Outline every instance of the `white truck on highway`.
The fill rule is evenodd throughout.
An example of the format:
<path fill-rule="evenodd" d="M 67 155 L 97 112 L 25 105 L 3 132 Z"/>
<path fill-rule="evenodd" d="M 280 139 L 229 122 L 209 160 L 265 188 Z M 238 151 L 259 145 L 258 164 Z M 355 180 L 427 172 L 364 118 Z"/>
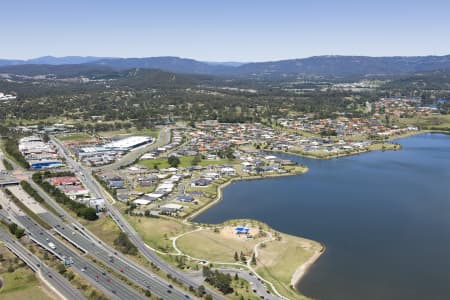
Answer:
<path fill-rule="evenodd" d="M 49 241 L 48 245 L 50 248 L 54 250 L 55 248 L 56 250 L 56 245 L 54 243 L 50 242 Z"/>

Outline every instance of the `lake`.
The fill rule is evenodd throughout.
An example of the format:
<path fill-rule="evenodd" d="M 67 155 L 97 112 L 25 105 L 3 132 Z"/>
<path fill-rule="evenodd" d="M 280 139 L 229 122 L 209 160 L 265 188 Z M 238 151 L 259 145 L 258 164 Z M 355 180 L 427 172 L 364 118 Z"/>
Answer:
<path fill-rule="evenodd" d="M 304 175 L 249 181 L 237 182 L 225 188 L 222 201 L 197 217 L 195 222 L 216 223 L 235 218 L 251 218 L 263 221 L 279 231 L 319 241 L 326 246 L 326 251 L 299 284 L 298 289 L 307 296 L 325 300 L 396 299 L 450 299 L 450 136 L 442 134 L 424 134 L 397 140 L 404 148 L 400 151 L 373 152 L 329 160 L 316 160 L 287 155 L 280 156 L 308 165 L 309 171 Z"/>

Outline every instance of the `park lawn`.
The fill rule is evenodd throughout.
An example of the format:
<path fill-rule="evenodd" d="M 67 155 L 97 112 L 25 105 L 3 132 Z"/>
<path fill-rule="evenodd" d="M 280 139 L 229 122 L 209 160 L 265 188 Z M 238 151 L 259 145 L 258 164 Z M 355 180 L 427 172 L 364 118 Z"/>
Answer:
<path fill-rule="evenodd" d="M 128 221 L 136 230 L 148 246 L 161 251 L 173 253 L 175 252 L 172 246 L 172 242 L 170 238 L 192 230 L 194 229 L 194 227 L 183 223 L 176 220 L 162 217 L 157 218 L 149 217 L 129 216 L 125 216 Z"/>
<path fill-rule="evenodd" d="M 90 231 L 96 236 L 97 236 L 103 241 L 110 245 L 114 245 L 114 240 L 119 236 L 120 230 L 116 223 L 108 216 L 106 215 L 94 221 L 80 220 L 81 223 Z"/>
<path fill-rule="evenodd" d="M 84 141 L 89 140 L 94 138 L 90 135 L 86 133 L 82 132 L 83 133 L 72 133 L 60 135 L 57 136 L 58 139 L 62 141 Z"/>
<path fill-rule="evenodd" d="M 252 255 L 254 245 L 258 243 L 258 239 L 248 239 L 243 236 L 239 238 L 231 237 L 215 232 L 211 229 L 204 229 L 202 230 L 193 232 L 185 235 L 177 239 L 177 247 L 184 253 L 193 257 L 210 261 L 211 263 L 220 262 L 232 263 L 236 262 L 234 257 L 236 251 L 239 255 L 241 251 L 248 257 Z"/>
<path fill-rule="evenodd" d="M 51 298 L 42 288 L 33 271 L 25 267 L 20 267 L 11 273 L 5 272 L 0 275 L 3 279 L 4 285 L 0 290 L 0 298 L 3 300 L 29 299 L 36 300 L 45 300 Z"/>
<path fill-rule="evenodd" d="M 369 146 L 369 150 L 373 151 L 378 150 L 400 150 L 401 148 L 400 144 L 388 143 L 374 143 Z"/>
<path fill-rule="evenodd" d="M 282 294 L 290 299 L 309 299 L 306 297 L 299 294 L 290 287 L 291 279 L 297 268 L 308 260 L 314 254 L 321 251 L 322 247 L 319 243 L 309 240 L 285 234 L 280 234 L 282 240 L 278 240 L 267 242 L 264 247 L 259 247 L 259 255 L 257 259 L 257 264 L 256 269 L 257 273 L 265 279 L 273 283 L 276 289 Z"/>
<path fill-rule="evenodd" d="M 153 169 L 155 165 L 158 165 L 159 170 L 160 169 L 165 169 L 170 167 L 169 163 L 167 158 L 157 158 L 159 159 L 147 160 L 141 160 L 137 163 L 143 165 L 151 169 Z M 220 165 L 231 164 L 236 163 L 237 160 L 222 159 L 212 160 L 205 160 L 205 159 L 200 161 L 198 165 L 201 166 Z M 184 167 L 184 168 L 192 166 L 192 162 L 194 158 L 193 156 L 185 156 L 178 158 L 180 159 L 180 163 L 178 167 Z"/>

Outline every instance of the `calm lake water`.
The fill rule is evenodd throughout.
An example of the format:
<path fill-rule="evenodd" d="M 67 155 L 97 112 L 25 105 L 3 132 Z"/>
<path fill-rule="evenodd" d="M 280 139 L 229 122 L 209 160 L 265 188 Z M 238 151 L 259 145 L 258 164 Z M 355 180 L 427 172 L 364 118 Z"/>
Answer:
<path fill-rule="evenodd" d="M 298 287 L 303 293 L 314 298 L 327 300 L 396 299 L 450 299 L 450 136 L 441 134 L 425 134 L 399 140 L 404 150 L 391 152 L 373 152 L 360 155 L 328 160 L 315 160 L 284 155 L 289 158 L 307 165 L 310 169 L 308 173 L 298 176 L 238 182 L 231 185 L 224 190 L 224 199 L 198 217 L 195 221 L 216 223 L 235 218 L 253 218 L 266 222 L 279 231 L 316 240 L 326 245 L 326 251 L 300 283 Z"/>

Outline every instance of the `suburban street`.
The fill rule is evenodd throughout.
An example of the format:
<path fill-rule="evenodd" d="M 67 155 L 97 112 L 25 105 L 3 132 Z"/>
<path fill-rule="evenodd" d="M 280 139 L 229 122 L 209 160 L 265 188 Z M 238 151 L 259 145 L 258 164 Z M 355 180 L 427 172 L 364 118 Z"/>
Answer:
<path fill-rule="evenodd" d="M 129 238 L 147 260 L 152 262 L 163 271 L 169 274 L 184 284 L 188 286 L 198 287 L 200 285 L 198 282 L 191 279 L 189 274 L 183 272 L 173 267 L 167 263 L 155 253 L 146 246 L 145 243 L 139 235 L 134 229 L 123 217 L 118 209 L 107 200 L 107 210 L 111 217 L 118 225 L 121 230 L 127 234 Z M 92 170 L 82 166 L 73 159 L 61 143 L 52 137 L 52 140 L 66 160 L 66 163 L 72 167 L 77 172 L 81 173 L 80 179 L 91 191 L 96 197 L 108 200 L 111 198 L 103 191 L 103 189 L 95 179 L 92 175 Z M 214 299 L 226 299 L 226 297 L 215 291 L 207 287 L 206 288 L 206 292 L 212 295 Z M 162 142 L 161 145 L 169 142 L 171 139 L 166 137 Z"/>

